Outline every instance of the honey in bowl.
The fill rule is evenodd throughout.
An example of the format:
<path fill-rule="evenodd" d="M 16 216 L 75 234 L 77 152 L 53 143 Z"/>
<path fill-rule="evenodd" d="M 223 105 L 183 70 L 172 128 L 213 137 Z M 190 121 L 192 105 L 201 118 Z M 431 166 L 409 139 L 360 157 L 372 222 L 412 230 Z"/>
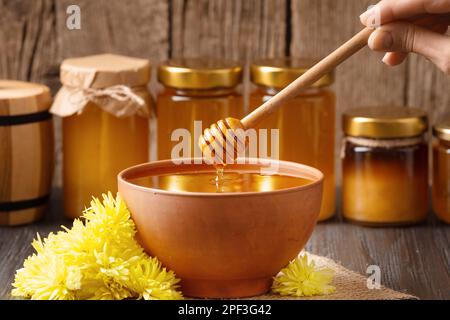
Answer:
<path fill-rule="evenodd" d="M 174 271 L 181 280 L 180 285 L 184 295 L 190 297 L 215 298 L 233 298 L 260 295 L 270 290 L 274 276 L 301 252 L 310 237 L 319 215 L 322 196 L 323 174 L 315 168 L 291 162 L 255 159 L 242 164 L 237 163 L 226 165 L 220 193 L 216 188 L 216 172 L 213 166 L 201 162 L 197 165 L 193 163 L 174 164 L 172 160 L 159 161 L 135 166 L 122 171 L 118 177 L 119 192 L 125 202 L 136 225 L 138 241 L 150 255 L 157 256 L 165 267 Z M 188 192 L 171 190 L 193 190 Z M 277 174 L 265 176 L 268 172 Z"/>
<path fill-rule="evenodd" d="M 308 179 L 284 175 L 265 175 L 255 172 L 238 172 L 227 170 L 221 173 L 212 170 L 211 172 L 186 172 L 173 174 L 157 175 L 133 178 L 128 181 L 134 184 L 150 188 L 169 191 L 188 192 L 213 193 L 252 192 L 265 192 L 293 188 L 303 186 L 314 182 Z"/>

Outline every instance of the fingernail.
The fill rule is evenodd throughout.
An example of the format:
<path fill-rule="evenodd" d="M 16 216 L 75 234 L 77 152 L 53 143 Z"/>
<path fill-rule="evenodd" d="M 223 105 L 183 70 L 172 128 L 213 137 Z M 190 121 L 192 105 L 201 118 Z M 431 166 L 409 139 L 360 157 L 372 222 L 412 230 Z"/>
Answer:
<path fill-rule="evenodd" d="M 375 11 L 375 7 L 372 7 L 360 15 L 360 21 L 364 24 L 366 24 L 369 17 L 373 16 Z"/>
<path fill-rule="evenodd" d="M 369 38 L 369 47 L 373 50 L 380 50 L 382 51 L 391 49 L 394 43 L 394 41 L 393 37 L 391 33 L 387 31 L 379 31 L 375 33 Z"/>
<path fill-rule="evenodd" d="M 388 65 L 389 65 L 389 60 L 388 62 L 389 57 L 387 53 L 383 56 L 382 61 L 382 62 Z"/>

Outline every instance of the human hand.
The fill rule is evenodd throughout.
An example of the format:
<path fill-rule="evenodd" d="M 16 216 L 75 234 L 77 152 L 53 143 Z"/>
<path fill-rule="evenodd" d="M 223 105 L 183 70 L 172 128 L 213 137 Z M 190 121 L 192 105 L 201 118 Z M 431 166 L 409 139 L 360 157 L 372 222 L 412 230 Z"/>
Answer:
<path fill-rule="evenodd" d="M 450 24 L 450 0 L 381 0 L 379 3 L 361 15 L 360 18 L 362 23 L 367 26 L 373 26 L 374 21 L 379 22 L 381 27 L 377 28 L 369 38 L 368 45 L 372 50 L 377 51 L 387 52 L 383 58 L 383 62 L 388 65 L 393 66 L 400 64 L 404 61 L 408 53 L 413 52 L 426 57 L 446 73 L 450 75 L 450 37 L 446 35 L 448 29 Z"/>

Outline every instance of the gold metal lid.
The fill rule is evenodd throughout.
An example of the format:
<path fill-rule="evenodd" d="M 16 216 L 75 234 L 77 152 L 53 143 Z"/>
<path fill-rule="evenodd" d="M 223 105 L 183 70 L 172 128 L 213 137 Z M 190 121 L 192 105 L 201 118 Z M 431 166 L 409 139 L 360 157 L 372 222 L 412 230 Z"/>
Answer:
<path fill-rule="evenodd" d="M 416 108 L 402 107 L 366 107 L 362 108 L 357 108 L 346 111 L 343 115 L 343 129 L 346 135 L 357 137 L 378 138 L 402 138 L 418 136 L 424 133 L 427 129 L 427 115 L 425 111 Z"/>
<path fill-rule="evenodd" d="M 185 89 L 202 89 L 225 88 L 231 88 L 236 86 L 241 83 L 243 68 L 241 64 L 235 61 L 207 58 L 183 58 L 179 59 L 173 59 L 165 62 L 160 65 L 158 71 L 158 80 L 166 86 L 174 88 Z"/>
<path fill-rule="evenodd" d="M 274 59 L 264 59 L 253 62 L 250 67 L 251 77 L 252 82 L 258 85 L 280 89 L 285 87 L 303 74 L 317 62 L 317 60 L 310 59 L 288 58 L 278 58 Z M 317 81 L 312 87 L 323 87 L 331 85 L 334 81 L 334 77 L 333 72 L 327 74 Z"/>
<path fill-rule="evenodd" d="M 449 120 L 436 124 L 433 128 L 433 134 L 438 138 L 445 141 L 450 141 L 450 120 Z"/>

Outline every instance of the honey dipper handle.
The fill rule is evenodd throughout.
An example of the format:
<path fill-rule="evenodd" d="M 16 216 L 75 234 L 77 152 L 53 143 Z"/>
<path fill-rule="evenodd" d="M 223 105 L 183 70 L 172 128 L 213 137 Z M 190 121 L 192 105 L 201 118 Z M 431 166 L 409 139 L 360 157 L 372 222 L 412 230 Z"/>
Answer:
<path fill-rule="evenodd" d="M 302 89 L 305 89 L 312 85 L 322 77 L 361 49 L 366 45 L 370 35 L 375 30 L 373 29 L 365 28 L 341 46 L 319 62 L 281 91 L 241 120 L 242 125 L 247 129 L 253 127 L 265 117 L 274 112 L 282 105 L 299 94 Z"/>

